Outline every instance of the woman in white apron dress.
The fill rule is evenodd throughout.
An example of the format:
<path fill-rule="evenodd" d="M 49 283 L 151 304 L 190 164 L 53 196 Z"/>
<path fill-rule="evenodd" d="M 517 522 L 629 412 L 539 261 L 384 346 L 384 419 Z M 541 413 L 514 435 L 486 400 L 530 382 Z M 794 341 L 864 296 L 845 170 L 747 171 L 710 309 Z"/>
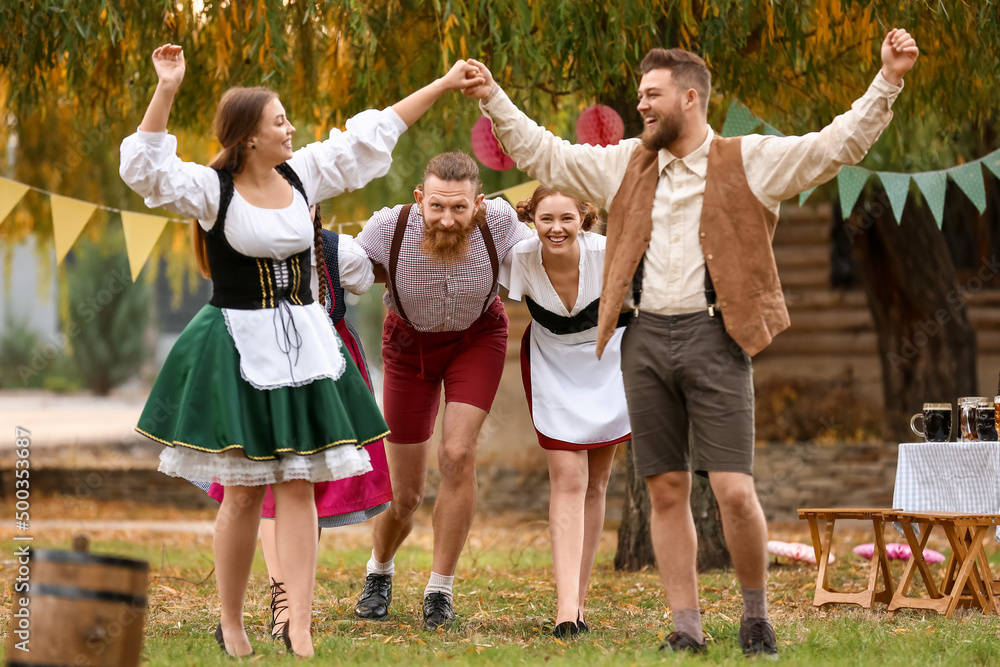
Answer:
<path fill-rule="evenodd" d="M 600 360 L 596 356 L 597 319 L 606 237 L 588 231 L 598 216 L 594 207 L 540 185 L 530 200 L 517 204 L 520 220 L 534 223 L 538 236 L 518 243 L 507 256 L 501 268 L 501 282 L 508 287 L 510 299 L 525 300 L 533 317 L 523 336 L 521 348 L 522 377 L 530 411 L 540 445 L 546 450 L 551 488 L 549 519 L 557 593 L 556 637 L 572 637 L 589 630 L 583 617 L 586 592 L 604 522 L 606 490 L 618 443 L 631 439 L 620 361 L 622 328 L 618 328 Z"/>

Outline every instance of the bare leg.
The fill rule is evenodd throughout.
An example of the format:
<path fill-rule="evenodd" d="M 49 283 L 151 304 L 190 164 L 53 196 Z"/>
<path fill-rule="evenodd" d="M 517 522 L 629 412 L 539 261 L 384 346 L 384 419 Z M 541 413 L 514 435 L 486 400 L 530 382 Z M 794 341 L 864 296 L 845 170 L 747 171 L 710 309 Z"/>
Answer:
<path fill-rule="evenodd" d="M 586 451 L 546 450 L 551 490 L 550 495 L 549 526 L 553 555 L 553 564 L 557 593 L 557 605 L 556 624 L 569 621 L 576 622 L 580 606 L 579 592 L 585 527 L 585 511 L 588 477 L 588 459 Z"/>
<path fill-rule="evenodd" d="M 478 487 L 475 467 L 476 447 L 479 434 L 488 413 L 481 409 L 464 403 L 452 402 L 445 405 L 442 443 L 439 448 L 438 457 L 441 480 L 433 515 L 434 547 L 433 572 L 446 576 L 453 576 L 475 514 Z"/>
<path fill-rule="evenodd" d="M 275 520 L 264 519 L 260 524 L 260 537 L 265 564 L 267 569 L 269 585 L 277 585 L 284 589 L 284 583 L 278 558 L 275 534 Z M 273 615 L 273 628 L 271 633 L 275 636 L 279 636 L 283 630 L 283 625 L 288 619 L 287 595 L 283 593 L 278 593 L 278 609 Z M 321 527 L 317 532 L 319 537 L 322 531 Z"/>
<path fill-rule="evenodd" d="M 429 441 L 416 444 L 397 444 L 386 440 L 385 448 L 393 495 L 393 499 L 388 510 L 378 515 L 373 522 L 373 548 L 375 560 L 384 563 L 390 561 L 412 529 L 414 514 L 421 504 L 425 496 L 429 447 Z"/>
<path fill-rule="evenodd" d="M 613 465 L 617 445 L 587 450 L 588 462 L 588 482 L 584 514 L 583 548 L 580 568 L 579 591 L 579 609 L 582 619 L 586 620 L 583 615 L 589 582 L 604 526 L 606 505 L 606 495 L 608 483 Z"/>
<path fill-rule="evenodd" d="M 695 527 L 690 508 L 691 473 L 683 471 L 660 474 L 646 478 L 651 500 L 651 535 L 658 566 L 670 610 L 698 609 L 697 572 L 696 568 L 697 542 Z"/>
<path fill-rule="evenodd" d="M 215 568 L 221 606 L 221 625 L 227 652 L 237 656 L 249 655 L 252 650 L 243 625 L 243 609 L 246 590 L 251 571 L 256 544 L 257 533 L 265 487 L 251 487 L 231 486 L 226 488 L 223 500 L 216 518 L 214 540 Z"/>
<path fill-rule="evenodd" d="M 749 474 L 730 472 L 710 472 L 709 479 L 719 505 L 725 539 L 730 552 L 737 577 L 744 589 L 756 589 L 765 587 L 767 578 L 767 555 L 766 551 L 767 533 L 766 521 L 756 493 L 753 477 Z"/>
<path fill-rule="evenodd" d="M 313 484 L 305 480 L 294 480 L 271 486 L 276 505 L 275 534 L 278 562 L 285 581 L 289 609 L 287 630 L 294 654 L 308 657 L 314 654 L 310 630 L 317 555 L 317 517 Z"/>

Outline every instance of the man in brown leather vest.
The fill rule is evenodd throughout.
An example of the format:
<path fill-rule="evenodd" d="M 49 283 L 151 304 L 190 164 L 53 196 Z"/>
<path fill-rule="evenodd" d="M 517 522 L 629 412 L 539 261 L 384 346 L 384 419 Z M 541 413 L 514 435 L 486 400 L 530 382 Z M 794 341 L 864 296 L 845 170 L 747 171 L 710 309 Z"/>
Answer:
<path fill-rule="evenodd" d="M 608 235 L 599 321 L 598 356 L 623 308 L 634 311 L 622 344 L 622 365 L 631 422 L 636 471 L 646 478 L 652 504 L 651 534 L 675 628 L 660 649 L 698 651 L 705 648 L 698 606 L 695 528 L 689 505 L 692 471 L 707 474 L 720 507 L 724 532 L 745 602 L 738 640 L 746 655 L 777 654 L 775 634 L 766 614 L 767 527 L 753 482 L 754 410 L 751 358 L 790 324 L 771 247 L 780 201 L 832 179 L 843 165 L 858 163 L 891 120 L 890 108 L 918 54 L 915 40 L 904 30 L 890 30 L 881 47 L 883 67 L 863 97 L 822 131 L 799 137 L 750 136 L 739 138 L 717 137 L 706 121 L 711 78 L 703 59 L 682 49 L 652 49 L 642 62 L 638 110 L 646 123 L 642 137 L 605 147 L 571 145 L 538 126 L 512 104 L 483 64 L 469 60 L 482 71 L 486 84 L 466 90 L 492 120 L 496 137 L 521 170 L 565 194 L 592 202 L 608 211 Z"/>

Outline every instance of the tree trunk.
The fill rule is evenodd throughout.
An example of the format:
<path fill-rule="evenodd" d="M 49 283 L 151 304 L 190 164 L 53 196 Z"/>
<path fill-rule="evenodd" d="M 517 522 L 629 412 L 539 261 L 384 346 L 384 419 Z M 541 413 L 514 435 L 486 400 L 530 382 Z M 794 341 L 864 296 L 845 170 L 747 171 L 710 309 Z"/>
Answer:
<path fill-rule="evenodd" d="M 731 566 L 731 559 L 723 534 L 720 511 L 708 480 L 709 479 L 693 474 L 691 502 L 691 508 L 695 524 L 698 543 L 697 560 L 697 571 L 702 572 L 714 569 L 727 568 Z"/>
<path fill-rule="evenodd" d="M 650 519 L 651 511 L 650 500 L 645 480 L 636 476 L 634 468 L 631 441 L 626 446 L 626 493 L 620 526 L 618 532 L 618 543 L 614 562 L 615 570 L 637 571 L 647 566 L 656 565 L 650 534 Z"/>
<path fill-rule="evenodd" d="M 656 564 L 650 533 L 650 520 L 651 510 L 648 489 L 644 479 L 636 478 L 630 442 L 626 458 L 626 495 L 618 537 L 618 544 L 614 564 L 616 570 L 635 571 Z M 719 509 L 707 479 L 694 474 L 692 485 L 691 506 L 696 528 L 698 543 L 697 566 L 698 572 L 731 566 L 730 556 L 723 537 Z"/>
<path fill-rule="evenodd" d="M 995 258 L 987 257 L 968 280 L 960 283 L 948 248 L 927 205 L 908 201 L 901 225 L 897 225 L 884 191 L 876 190 L 872 198 L 857 206 L 846 224 L 876 327 L 882 368 L 887 436 L 903 442 L 915 439 L 909 428 L 909 417 L 922 409 L 923 402 L 954 403 L 957 397 L 977 395 L 976 334 L 969 321 L 964 292 L 977 291 L 1000 270 Z M 945 225 L 978 217 L 978 211 L 949 183 L 945 212 Z M 953 432 L 958 433 L 958 413 L 953 415 Z"/>

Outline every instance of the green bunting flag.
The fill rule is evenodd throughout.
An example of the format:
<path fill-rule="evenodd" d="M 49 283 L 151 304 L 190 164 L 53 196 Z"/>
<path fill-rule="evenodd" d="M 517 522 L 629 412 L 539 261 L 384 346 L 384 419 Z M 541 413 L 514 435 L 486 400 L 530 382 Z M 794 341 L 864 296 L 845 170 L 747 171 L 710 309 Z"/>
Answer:
<path fill-rule="evenodd" d="M 722 136 L 727 137 L 742 136 L 751 133 L 761 125 L 762 121 L 754 116 L 749 109 L 741 105 L 735 100 L 733 100 L 726 115 L 722 131 Z"/>
<path fill-rule="evenodd" d="M 769 124 L 765 123 L 764 126 L 764 134 L 768 135 L 780 137 L 786 136 L 781 132 Z"/>
<path fill-rule="evenodd" d="M 976 161 L 950 169 L 947 173 L 977 208 L 981 216 L 986 210 L 986 194 L 981 165 Z"/>
<path fill-rule="evenodd" d="M 870 172 L 866 169 L 853 166 L 844 166 L 838 177 L 838 188 L 842 214 L 845 219 L 851 215 L 855 204 L 868 179 Z"/>
<path fill-rule="evenodd" d="M 1000 178 L 1000 151 L 997 151 L 983 158 L 982 163 L 998 178 Z"/>
<path fill-rule="evenodd" d="M 920 172 L 912 175 L 913 180 L 917 183 L 935 218 L 938 228 L 941 229 L 943 224 L 943 211 L 945 200 L 945 194 L 947 182 L 947 176 L 945 172 Z"/>
<path fill-rule="evenodd" d="M 816 187 L 809 189 L 800 193 L 799 198 L 799 206 L 802 206 L 812 193 L 816 191 Z"/>
<path fill-rule="evenodd" d="M 897 223 L 901 223 L 903 213 L 908 194 L 910 179 L 909 174 L 890 172 L 876 172 L 882 183 L 890 202 L 893 214 Z"/>

